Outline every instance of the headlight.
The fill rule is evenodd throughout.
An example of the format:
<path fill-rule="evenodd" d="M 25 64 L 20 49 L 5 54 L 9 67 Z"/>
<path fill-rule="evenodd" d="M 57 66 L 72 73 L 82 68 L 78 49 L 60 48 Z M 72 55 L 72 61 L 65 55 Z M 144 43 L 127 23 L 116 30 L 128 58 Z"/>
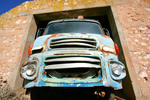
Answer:
<path fill-rule="evenodd" d="M 123 70 L 121 66 L 122 65 L 116 64 L 115 63 L 111 65 L 112 70 L 114 74 L 119 76 L 120 75 L 122 74 Z"/>
<path fill-rule="evenodd" d="M 107 46 L 103 46 L 102 50 L 103 48 L 103 51 L 113 53 L 115 53 L 115 49 L 112 47 Z"/>
<path fill-rule="evenodd" d="M 36 66 L 33 64 L 31 64 L 27 66 L 26 70 L 26 74 L 29 76 L 31 76 L 35 74 L 36 70 Z"/>

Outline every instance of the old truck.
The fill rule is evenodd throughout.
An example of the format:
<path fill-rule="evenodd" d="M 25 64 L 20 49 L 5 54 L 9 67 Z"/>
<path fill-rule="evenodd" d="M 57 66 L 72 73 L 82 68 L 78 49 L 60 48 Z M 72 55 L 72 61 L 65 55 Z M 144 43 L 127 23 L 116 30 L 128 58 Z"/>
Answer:
<path fill-rule="evenodd" d="M 126 75 L 125 67 L 123 63 L 118 60 L 119 49 L 117 45 L 113 41 L 110 37 L 108 31 L 105 33 L 101 25 L 98 21 L 89 19 L 85 19 L 81 17 L 82 18 L 71 19 L 67 19 L 57 20 L 49 22 L 43 34 L 39 28 L 36 38 L 33 44 L 29 48 L 28 52 L 29 56 L 29 60 L 21 67 L 21 75 L 24 79 L 24 88 L 41 87 L 111 87 L 115 89 L 122 89 L 122 80 Z"/>

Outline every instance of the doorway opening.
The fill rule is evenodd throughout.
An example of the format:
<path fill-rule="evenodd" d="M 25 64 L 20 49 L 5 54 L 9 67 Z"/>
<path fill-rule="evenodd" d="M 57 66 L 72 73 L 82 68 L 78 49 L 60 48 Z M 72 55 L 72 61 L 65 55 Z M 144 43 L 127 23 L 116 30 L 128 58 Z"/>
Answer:
<path fill-rule="evenodd" d="M 123 51 L 122 46 L 120 42 L 120 40 L 117 29 L 115 21 L 113 14 L 113 13 L 110 6 L 106 6 L 108 7 L 102 7 L 90 8 L 82 9 L 72 10 L 56 12 L 46 13 L 41 13 L 33 15 L 33 16 L 30 27 L 31 31 L 31 32 L 29 31 L 26 44 L 28 45 L 25 45 L 25 48 L 28 48 L 31 42 L 33 43 L 34 39 L 35 41 L 36 31 L 40 28 L 45 28 L 47 25 L 49 21 L 61 19 L 78 18 L 76 17 L 80 15 L 84 16 L 85 19 L 93 19 L 97 20 L 101 23 L 102 27 L 108 29 L 110 33 L 111 38 L 115 41 L 114 42 L 118 44 L 120 51 L 119 57 L 118 55 L 120 61 L 124 63 L 126 67 L 126 63 L 126 62 Z M 123 89 L 119 91 L 121 91 L 121 93 L 125 95 L 126 99 L 130 99 L 134 100 L 135 99 L 135 95 L 133 90 L 133 86 L 132 86 L 130 77 L 128 71 L 127 67 L 126 69 L 127 73 L 127 75 L 125 79 L 123 79 Z M 23 61 L 26 57 L 27 60 L 28 56 L 25 56 L 25 58 L 21 60 Z M 35 31 L 33 33 L 32 29 L 33 30 Z M 32 32 L 32 35 L 31 33 Z"/>

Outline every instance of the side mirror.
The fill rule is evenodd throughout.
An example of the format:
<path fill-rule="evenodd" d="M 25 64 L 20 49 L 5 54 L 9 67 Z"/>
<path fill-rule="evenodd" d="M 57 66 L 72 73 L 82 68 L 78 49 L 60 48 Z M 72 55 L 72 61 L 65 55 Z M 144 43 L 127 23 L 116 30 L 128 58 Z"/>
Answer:
<path fill-rule="evenodd" d="M 103 30 L 105 34 L 106 35 L 110 37 L 110 33 L 109 33 L 108 29 L 103 28 Z"/>
<path fill-rule="evenodd" d="M 39 28 L 36 35 L 36 38 L 43 35 L 45 28 Z"/>

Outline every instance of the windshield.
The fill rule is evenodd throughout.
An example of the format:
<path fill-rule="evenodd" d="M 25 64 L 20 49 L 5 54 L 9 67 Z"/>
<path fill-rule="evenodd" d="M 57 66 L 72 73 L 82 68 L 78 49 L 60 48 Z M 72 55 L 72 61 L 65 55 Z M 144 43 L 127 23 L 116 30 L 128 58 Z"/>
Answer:
<path fill-rule="evenodd" d="M 48 26 L 45 31 L 43 35 L 53 34 L 66 33 L 89 33 L 102 34 L 101 29 L 100 31 L 100 27 L 97 23 L 89 22 L 61 22 L 57 23 L 53 23 Z"/>

